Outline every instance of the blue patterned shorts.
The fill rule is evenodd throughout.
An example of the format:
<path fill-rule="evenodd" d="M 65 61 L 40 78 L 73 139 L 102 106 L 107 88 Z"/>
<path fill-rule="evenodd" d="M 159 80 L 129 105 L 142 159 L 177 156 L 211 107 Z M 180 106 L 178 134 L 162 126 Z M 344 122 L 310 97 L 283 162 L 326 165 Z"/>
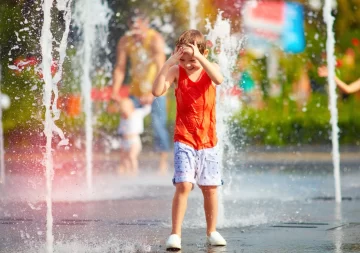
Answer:
<path fill-rule="evenodd" d="M 218 186 L 222 185 L 221 172 L 221 166 L 220 155 L 219 151 L 218 146 L 211 148 L 197 150 L 185 144 L 178 142 L 174 142 L 174 164 L 175 170 L 173 180 L 174 184 L 182 182 L 190 182 L 194 184 L 196 183 L 200 186 Z"/>

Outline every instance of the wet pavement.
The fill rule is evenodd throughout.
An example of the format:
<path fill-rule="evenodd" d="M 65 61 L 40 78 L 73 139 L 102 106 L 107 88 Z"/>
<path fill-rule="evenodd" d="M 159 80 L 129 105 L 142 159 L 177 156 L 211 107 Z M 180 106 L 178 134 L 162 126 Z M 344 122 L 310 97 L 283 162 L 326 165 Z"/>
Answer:
<path fill-rule="evenodd" d="M 319 252 L 360 252 L 360 158 L 355 149 L 342 154 L 342 191 L 344 199 L 340 205 L 334 202 L 332 167 L 327 164 L 331 158 L 325 151 L 296 153 L 292 152 L 269 152 L 257 150 L 229 158 L 232 162 L 230 167 L 224 169 L 225 184 L 220 191 L 220 200 L 219 230 L 229 244 L 225 247 L 208 247 L 205 243 L 205 227 L 201 193 L 197 187 L 191 194 L 183 227 L 182 252 Z M 116 153 L 102 154 L 97 152 L 94 157 L 94 175 L 92 189 L 87 188 L 84 164 L 80 154 L 75 160 L 71 153 L 60 153 L 55 156 L 55 175 L 53 183 L 53 232 L 55 239 L 54 248 L 56 252 L 165 252 L 164 244 L 170 230 L 171 199 L 174 189 L 171 183 L 171 175 L 159 176 L 153 168 L 156 164 L 151 153 L 143 153 L 141 160 L 142 173 L 137 177 L 117 175 L 118 158 Z M 42 157 L 37 154 L 23 155 L 21 160 L 9 155 L 7 161 L 7 168 L 14 168 L 7 173 L 6 184 L 0 186 L 0 253 L 31 252 L 45 252 L 46 224 L 45 184 L 43 174 L 36 165 Z M 28 165 L 25 172 L 23 165 Z"/>

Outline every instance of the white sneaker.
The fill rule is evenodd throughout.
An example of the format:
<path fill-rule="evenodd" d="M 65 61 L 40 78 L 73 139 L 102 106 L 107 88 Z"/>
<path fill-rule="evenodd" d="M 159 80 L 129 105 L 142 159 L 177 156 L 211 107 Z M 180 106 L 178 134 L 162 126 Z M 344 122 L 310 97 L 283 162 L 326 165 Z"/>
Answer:
<path fill-rule="evenodd" d="M 171 250 L 176 249 L 180 250 L 181 248 L 181 238 L 176 234 L 172 234 L 172 236 L 171 234 L 166 242 L 166 250 Z"/>
<path fill-rule="evenodd" d="M 221 236 L 219 232 L 215 231 L 213 232 L 211 232 L 210 236 L 207 237 L 207 243 L 211 245 L 212 246 L 225 246 L 226 244 L 226 240 Z"/>

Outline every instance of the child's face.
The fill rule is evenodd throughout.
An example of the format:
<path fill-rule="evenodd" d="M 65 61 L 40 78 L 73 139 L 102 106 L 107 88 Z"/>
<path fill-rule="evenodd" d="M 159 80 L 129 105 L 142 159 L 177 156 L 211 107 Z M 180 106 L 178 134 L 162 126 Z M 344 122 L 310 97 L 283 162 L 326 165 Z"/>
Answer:
<path fill-rule="evenodd" d="M 185 51 L 181 58 L 180 57 L 179 63 L 182 67 L 189 71 L 194 71 L 199 69 L 200 67 L 201 69 L 201 65 L 198 60 L 196 60 L 193 56 L 192 58 L 192 53 Z"/>

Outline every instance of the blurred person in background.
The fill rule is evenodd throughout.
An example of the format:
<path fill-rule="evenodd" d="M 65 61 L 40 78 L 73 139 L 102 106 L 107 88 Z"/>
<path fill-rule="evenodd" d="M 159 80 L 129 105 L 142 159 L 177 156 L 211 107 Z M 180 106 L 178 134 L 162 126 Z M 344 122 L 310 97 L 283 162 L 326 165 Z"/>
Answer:
<path fill-rule="evenodd" d="M 129 98 L 123 98 L 119 103 L 120 120 L 120 124 L 118 129 L 118 133 L 120 136 L 121 164 L 118 171 L 121 174 L 129 174 L 134 176 L 138 174 L 138 158 L 140 153 L 142 149 L 142 145 L 140 135 L 144 130 L 144 118 L 149 114 L 151 110 L 151 106 L 148 104 L 140 108 L 135 108 L 133 101 Z"/>
<path fill-rule="evenodd" d="M 358 91 L 360 91 L 360 78 L 357 80 L 349 84 L 347 84 L 340 79 L 336 76 L 335 75 L 335 80 L 336 84 L 344 93 L 349 94 L 354 93 Z M 318 68 L 318 75 L 321 77 L 328 77 L 328 68 L 325 66 L 323 66 Z"/>
<path fill-rule="evenodd" d="M 125 77 L 127 64 L 129 61 L 129 73 L 131 78 L 130 87 L 130 97 L 133 101 L 136 107 L 141 107 L 151 103 L 151 120 L 153 131 L 153 142 L 155 151 L 160 154 L 160 160 L 158 168 L 159 174 L 166 174 L 168 169 L 168 156 L 170 149 L 169 133 L 166 125 L 167 119 L 166 100 L 166 96 L 155 98 L 152 94 L 152 85 L 157 73 L 166 60 L 165 49 L 165 43 L 163 38 L 160 33 L 149 27 L 149 21 L 145 14 L 136 8 L 131 15 L 128 25 L 130 29 L 120 39 L 117 46 L 117 57 L 113 75 L 113 84 L 112 99 L 119 102 L 122 99 L 119 94 L 120 89 L 123 84 Z"/>

